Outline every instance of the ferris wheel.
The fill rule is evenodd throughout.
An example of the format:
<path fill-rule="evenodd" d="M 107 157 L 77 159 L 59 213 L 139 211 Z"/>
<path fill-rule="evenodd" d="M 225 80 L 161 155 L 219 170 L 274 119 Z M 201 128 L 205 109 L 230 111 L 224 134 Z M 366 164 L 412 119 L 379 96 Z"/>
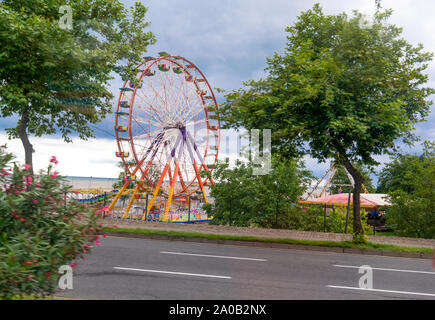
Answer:
<path fill-rule="evenodd" d="M 220 140 L 220 124 L 218 106 L 213 91 L 204 75 L 193 63 L 182 57 L 163 54 L 159 57 L 147 57 L 137 68 L 137 79 L 124 82 L 120 92 L 116 111 L 115 130 L 118 150 L 115 155 L 122 160 L 126 172 L 124 185 L 109 207 L 110 211 L 130 183 L 137 183 L 124 214 L 125 218 L 134 201 L 144 192 L 152 192 L 152 198 L 147 207 L 147 211 L 143 218 L 148 214 L 157 196 L 167 197 L 165 216 L 167 216 L 173 197 L 187 196 L 196 192 L 201 192 L 207 204 L 207 199 L 204 187 L 208 182 L 215 183 L 210 175 L 201 178 L 200 172 L 205 171 L 211 173 L 218 156 Z"/>

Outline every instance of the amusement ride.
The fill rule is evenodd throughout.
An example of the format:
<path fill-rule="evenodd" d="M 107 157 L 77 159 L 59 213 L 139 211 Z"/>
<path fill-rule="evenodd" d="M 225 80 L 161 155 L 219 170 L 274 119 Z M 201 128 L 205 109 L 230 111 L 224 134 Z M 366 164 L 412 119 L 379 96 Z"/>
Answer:
<path fill-rule="evenodd" d="M 202 194 L 204 202 L 208 202 L 205 187 L 208 183 L 214 184 L 211 174 L 218 157 L 220 138 L 220 125 L 218 105 L 212 89 L 204 74 L 191 62 L 183 57 L 160 53 L 160 57 L 146 57 L 143 62 L 136 67 L 137 75 L 136 79 L 125 81 L 120 90 L 115 116 L 115 131 L 118 150 L 115 155 L 122 160 L 125 171 L 124 184 L 114 197 L 106 212 L 110 212 L 129 186 L 134 185 L 133 191 L 128 193 L 130 198 L 121 218 L 127 218 L 130 210 L 135 200 L 143 199 L 146 194 L 151 194 L 151 199 L 148 203 L 141 219 L 145 220 L 152 208 L 157 197 L 165 197 L 166 203 L 162 221 L 168 221 L 168 215 L 173 199 L 185 198 L 195 193 Z"/>

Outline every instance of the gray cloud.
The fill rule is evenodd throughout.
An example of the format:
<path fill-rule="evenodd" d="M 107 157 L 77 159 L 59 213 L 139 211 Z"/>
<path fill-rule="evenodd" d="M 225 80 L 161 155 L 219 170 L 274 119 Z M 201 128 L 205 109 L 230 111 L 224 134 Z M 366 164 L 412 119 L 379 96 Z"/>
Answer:
<path fill-rule="evenodd" d="M 147 20 L 151 22 L 150 29 L 157 36 L 157 44 L 149 48 L 149 55 L 155 55 L 161 51 L 181 55 L 192 61 L 204 72 L 212 87 L 218 87 L 230 90 L 240 87 L 242 81 L 263 76 L 266 63 L 265 56 L 271 56 L 275 52 L 282 52 L 286 41 L 284 28 L 295 22 L 300 12 L 309 9 L 317 2 L 321 4 L 325 12 L 333 14 L 345 11 L 350 14 L 354 8 L 371 15 L 374 11 L 374 0 L 272 0 L 268 1 L 252 0 L 149 0 L 141 2 L 149 8 Z M 427 50 L 435 52 L 435 38 L 432 33 L 435 28 L 435 21 L 432 17 L 435 7 L 435 2 L 431 0 L 423 1 L 399 0 L 383 0 L 383 8 L 393 8 L 394 11 L 391 22 L 403 27 L 403 37 L 414 44 L 422 42 Z M 435 139 L 435 115 L 431 114 L 426 123 L 418 124 L 416 133 L 424 139 Z M 113 131 L 113 115 L 98 126 L 106 131 Z M 431 62 L 429 70 L 431 85 L 435 86 L 435 62 Z M 120 80 L 112 82 L 111 88 L 116 96 L 121 84 Z M 13 119 L 6 120 L 1 119 L 0 127 L 5 128 L 6 124 L 13 123 Z M 111 138 L 108 134 L 96 130 L 97 137 Z M 134 0 L 122 0 L 125 4 L 132 5 Z M 310 161 L 309 167 L 317 172 L 314 163 Z M 418 146 L 409 150 L 420 150 Z M 223 95 L 218 95 L 220 102 Z M 324 165 L 318 166 L 323 169 Z"/>

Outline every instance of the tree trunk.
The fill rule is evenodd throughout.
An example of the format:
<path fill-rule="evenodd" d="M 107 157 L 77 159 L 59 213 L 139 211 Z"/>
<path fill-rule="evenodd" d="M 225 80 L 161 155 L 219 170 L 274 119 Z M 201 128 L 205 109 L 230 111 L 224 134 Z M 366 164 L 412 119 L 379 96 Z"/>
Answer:
<path fill-rule="evenodd" d="M 360 212 L 360 197 L 362 186 L 364 179 L 361 173 L 351 164 L 349 160 L 345 158 L 344 160 L 344 164 L 347 170 L 354 179 L 353 202 L 353 233 L 356 235 L 364 235 L 364 232 L 362 226 Z"/>
<path fill-rule="evenodd" d="M 32 159 L 33 151 L 33 147 L 29 140 L 27 132 L 27 127 L 29 122 L 28 113 L 28 107 L 26 107 L 23 112 L 19 123 L 18 134 L 22 142 L 25 152 L 25 163 L 32 166 L 30 170 L 33 174 L 33 163 Z"/>

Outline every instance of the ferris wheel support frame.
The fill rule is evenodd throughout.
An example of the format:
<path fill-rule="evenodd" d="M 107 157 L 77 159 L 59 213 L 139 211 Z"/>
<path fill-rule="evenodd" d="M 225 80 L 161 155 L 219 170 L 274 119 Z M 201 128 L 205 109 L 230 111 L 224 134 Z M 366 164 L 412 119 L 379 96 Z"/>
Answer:
<path fill-rule="evenodd" d="M 108 212 L 112 211 L 117 202 L 121 196 L 125 191 L 131 181 L 130 179 L 127 179 L 123 186 L 119 192 L 115 197 L 110 205 L 107 209 L 106 212 Z M 142 165 L 143 163 L 146 159 L 146 156 L 139 161 L 139 162 L 136 167 L 132 172 L 132 175 L 135 175 Z M 146 173 L 148 172 L 150 167 L 151 167 L 152 161 L 154 157 L 157 152 L 158 148 L 156 148 L 154 152 L 150 161 L 148 161 L 147 166 L 145 171 Z M 156 139 L 152 145 L 147 151 L 147 155 L 151 149 L 151 148 L 154 144 L 156 142 L 157 138 Z M 128 215 L 127 211 L 124 215 Z M 159 135 L 158 137 L 163 137 Z"/>
<path fill-rule="evenodd" d="M 140 191 L 143 184 L 144 179 L 150 168 L 152 164 L 154 158 L 160 146 L 164 133 L 160 133 L 153 142 L 147 151 L 144 158 L 146 158 L 154 145 L 156 145 L 155 149 L 152 155 L 150 160 L 148 161 L 147 166 L 145 170 L 145 172 L 143 172 L 140 180 L 137 184 L 135 190 L 134 190 L 132 195 L 122 217 L 123 218 L 127 218 L 130 210 L 136 198 L 136 196 L 139 192 Z"/>
<path fill-rule="evenodd" d="M 313 193 L 316 191 L 320 184 L 323 180 L 327 176 L 330 171 L 331 173 L 322 189 L 321 193 L 320 193 L 319 197 L 321 197 L 326 194 L 327 187 L 328 187 L 331 182 L 337 171 L 336 163 L 332 163 L 330 167 L 327 170 L 317 182 L 312 191 L 308 193 L 304 200 L 308 200 Z M 354 188 L 354 184 L 355 185 L 353 177 L 350 174 L 346 168 L 344 168 L 347 176 L 351 183 Z M 369 193 L 364 184 L 362 184 L 362 188 L 365 194 Z"/>
<path fill-rule="evenodd" d="M 148 204 L 147 210 L 145 214 L 143 215 L 142 220 L 145 220 L 149 213 L 159 192 L 161 186 L 163 182 L 164 178 L 168 172 L 168 170 L 172 161 L 172 159 L 175 155 L 176 150 L 181 141 L 181 136 L 178 136 L 175 144 L 173 148 L 169 157 L 168 158 L 162 173 L 160 177 L 154 190 L 152 199 L 151 200 Z"/>
<path fill-rule="evenodd" d="M 117 114 L 115 122 L 115 127 L 119 154 L 126 167 L 126 180 L 120 191 L 115 197 L 105 213 L 112 210 L 131 182 L 136 182 L 135 189 L 130 191 L 131 197 L 121 218 L 127 218 L 130 210 L 140 193 L 151 191 L 146 187 L 150 185 L 154 188 L 151 200 L 148 204 L 148 194 L 146 212 L 142 215 L 142 220 L 146 219 L 158 195 L 168 196 L 163 219 L 167 221 L 171 203 L 173 197 L 189 195 L 201 189 L 205 203 L 208 203 L 204 187 L 208 179 L 214 186 L 214 181 L 210 174 L 213 169 L 210 170 L 204 160 L 208 157 L 208 147 L 215 151 L 209 152 L 216 162 L 219 150 L 220 132 L 220 123 L 218 107 L 213 91 L 203 73 L 192 63 L 183 57 L 175 56 L 162 56 L 158 58 L 146 57 L 144 62 L 136 68 L 141 73 L 138 79 L 140 86 L 131 82 L 127 88 L 128 81 L 125 82 L 118 100 Z M 139 154 L 146 150 L 144 145 L 137 153 L 134 142 L 132 119 L 143 129 L 134 117 L 132 112 L 137 93 L 140 98 L 138 88 L 142 88 L 142 83 L 146 76 L 153 76 L 157 72 L 151 73 L 151 67 L 158 68 L 164 73 L 172 68 L 158 64 L 165 61 L 174 65 L 174 72 L 180 74 L 181 68 L 185 75 L 185 81 L 192 82 L 203 106 L 205 114 L 205 121 L 207 132 L 204 154 L 198 148 L 204 148 L 202 140 L 198 145 L 185 125 L 165 126 L 154 139 L 145 154 Z M 162 148 L 163 139 L 168 129 L 178 129 L 177 142 L 166 157 L 167 160 L 157 183 L 150 181 L 154 178 L 148 173 L 154 161 L 164 164 L 161 154 L 165 153 L 166 140 Z M 186 157 L 190 159 L 193 166 L 192 178 L 183 179 L 184 174 L 189 177 L 186 171 Z M 212 132 L 215 132 L 216 145 L 209 147 L 209 138 Z M 125 157 L 129 156 L 125 146 L 130 146 L 134 159 L 128 162 Z M 165 178 L 168 173 L 170 189 L 167 191 L 167 185 L 162 185 Z M 202 181 L 200 174 L 202 168 L 208 173 L 207 177 Z M 181 192 L 175 185 L 178 179 L 182 188 Z M 199 186 L 189 188 L 196 179 Z M 151 87 L 157 96 L 161 97 L 150 82 Z M 140 178 L 136 179 L 136 173 L 140 169 Z M 183 148 L 188 152 L 188 156 L 183 154 Z M 124 112 L 122 108 L 129 108 L 129 112 Z M 134 170 L 130 169 L 131 164 L 135 165 Z M 127 136 L 122 136 L 121 132 L 126 132 Z M 166 95 L 166 86 L 162 86 Z M 212 101 L 211 105 L 207 105 L 207 101 Z M 156 155 L 160 148 L 160 157 Z M 154 151 L 150 158 L 149 155 L 150 151 Z M 181 85 L 178 93 L 184 88 Z M 144 102 L 152 108 L 148 101 Z M 184 166 L 181 158 L 182 154 L 184 161 Z M 198 83 L 205 83 L 202 87 Z M 129 144 L 122 142 L 129 140 Z M 129 92 L 133 95 L 128 98 Z M 146 69 L 138 69 L 142 66 Z M 177 146 L 181 141 L 181 147 Z M 141 166 L 147 162 L 147 166 Z M 123 124 L 126 119 L 128 123 Z M 217 125 L 212 124 L 213 120 Z M 174 160 L 174 167 L 171 166 Z M 154 105 L 154 100 L 150 103 Z M 208 96 L 207 91 L 211 92 Z M 154 135 L 158 132 L 154 131 Z"/>
<path fill-rule="evenodd" d="M 163 220 L 164 221 L 168 220 L 168 216 L 174 190 L 175 184 L 179 170 L 179 160 L 181 157 L 184 146 L 185 138 L 185 132 L 181 131 L 182 135 L 181 140 L 181 144 L 178 151 L 178 156 L 174 151 L 174 156 L 176 156 L 177 157 L 173 160 L 175 161 L 175 166 L 173 176 L 171 181 L 170 182 L 170 190 L 167 201 Z M 168 172 L 168 173 L 170 177 L 170 173 Z"/>

